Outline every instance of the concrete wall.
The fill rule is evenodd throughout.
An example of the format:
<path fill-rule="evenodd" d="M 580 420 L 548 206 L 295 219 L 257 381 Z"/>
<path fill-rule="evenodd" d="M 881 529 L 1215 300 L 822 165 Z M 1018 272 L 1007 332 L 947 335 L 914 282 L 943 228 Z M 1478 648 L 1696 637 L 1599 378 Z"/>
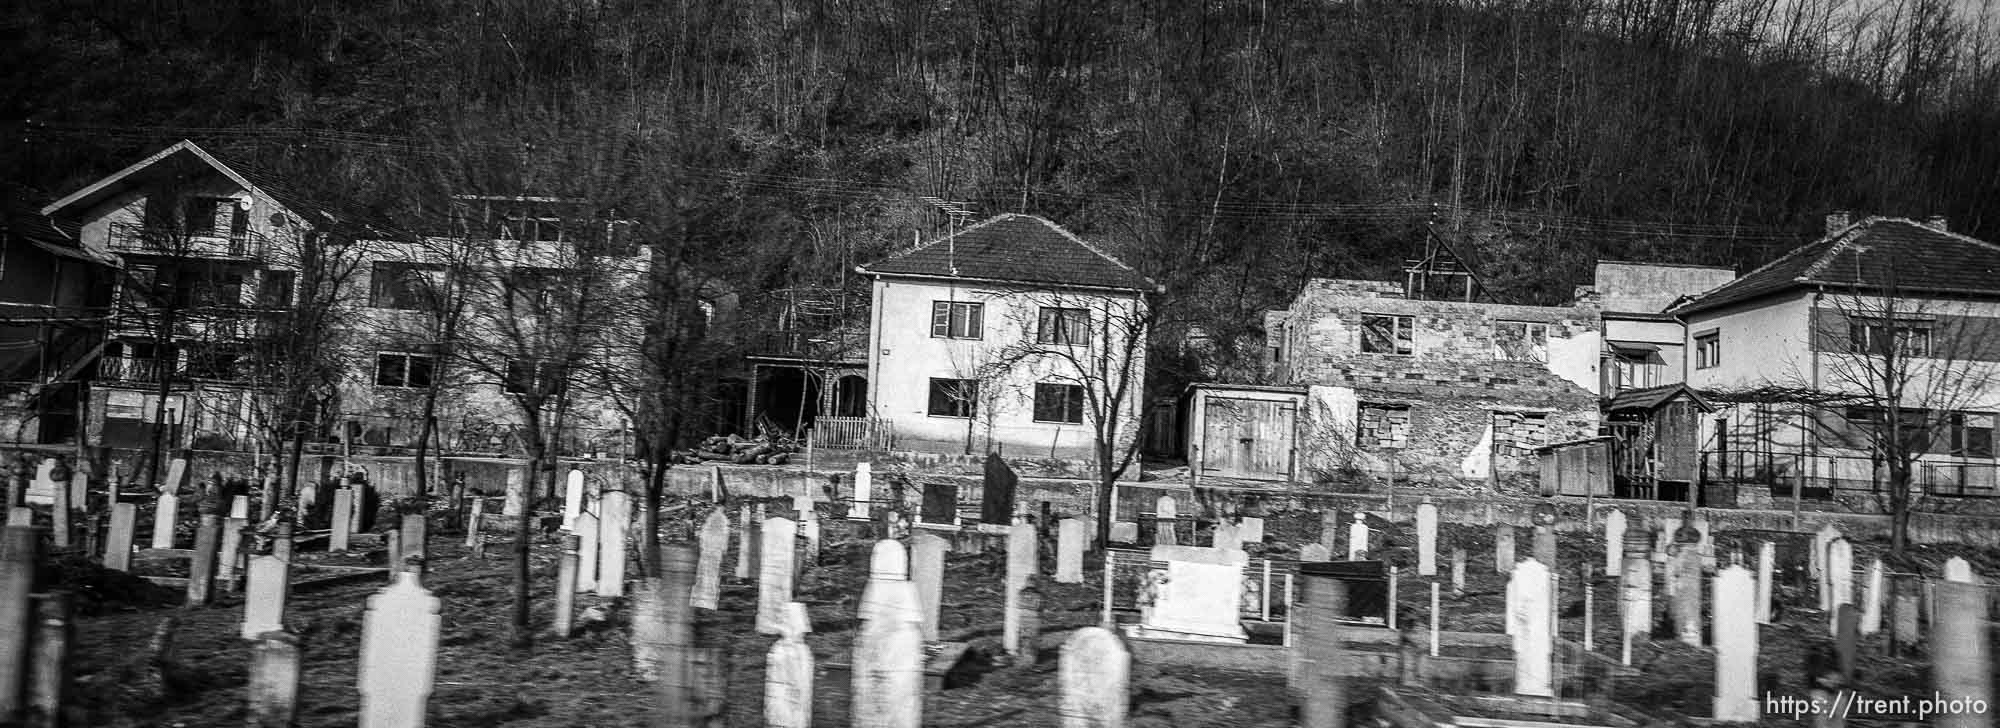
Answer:
<path fill-rule="evenodd" d="M 1801 293 L 1769 298 L 1719 310 L 1696 313 L 1687 317 L 1687 334 L 1684 356 L 1688 384 L 1700 391 L 1728 391 L 1752 389 L 1775 383 L 1791 386 L 1810 386 L 1812 366 L 1808 338 L 1809 294 Z M 1715 367 L 1697 368 L 1696 341 L 1711 332 L 1718 336 L 1721 350 L 1720 360 Z"/>
<path fill-rule="evenodd" d="M 1063 352 L 1089 367 L 1108 356 L 1115 366 L 1123 356 L 1119 324 L 1133 321 L 1141 304 L 1133 294 L 1105 294 L 1071 291 L 1050 291 L 879 277 L 874 283 L 869 354 L 869 392 L 871 413 L 894 422 L 898 449 L 980 453 L 994 448 L 1015 457 L 1090 458 L 1095 437 L 1088 406 L 1084 424 L 1034 422 L 1034 385 L 1041 382 L 1074 384 L 1084 379 L 1072 361 L 1057 355 L 1030 356 L 997 372 L 994 368 L 1012 352 L 1053 348 L 1034 343 L 1041 306 L 1090 308 L 1096 336 L 1089 346 L 1063 347 Z M 931 337 L 931 313 L 934 300 L 983 303 L 983 336 L 977 340 Z M 969 419 L 928 414 L 929 379 L 981 379 L 977 416 Z M 1143 393 L 1145 346 L 1140 338 L 1127 392 L 1117 414 L 1122 439 L 1133 436 Z M 1108 383 L 1091 379 L 1087 387 L 1117 386 L 1116 376 Z M 1111 321 L 1113 335 L 1105 338 L 1100 327 Z"/>
<path fill-rule="evenodd" d="M 1645 313 L 1661 312 L 1679 296 L 1697 294 L 1725 284 L 1735 278 L 1734 269 L 1686 265 L 1601 261 L 1596 265 L 1594 289 L 1600 297 L 1605 311 Z"/>
<path fill-rule="evenodd" d="M 1512 430 L 1494 431 L 1495 422 L 1521 412 L 1544 421 L 1530 446 L 1594 436 L 1597 430 L 1602 340 L 1600 314 L 1594 306 L 1546 307 L 1403 299 L 1395 283 L 1315 278 L 1283 315 L 1278 348 L 1280 382 L 1331 388 L 1315 396 L 1307 441 L 1318 441 L 1301 472 L 1322 471 L 1321 480 L 1340 470 L 1390 470 L 1441 478 L 1519 480 L 1537 471 L 1537 459 L 1510 447 L 1495 453 L 1495 437 L 1506 441 Z M 1340 444 L 1354 442 L 1349 396 L 1357 408 L 1370 404 L 1407 406 L 1411 433 L 1406 448 L 1374 453 Z M 1361 352 L 1361 321 L 1369 313 L 1413 316 L 1413 353 L 1407 355 Z M 1504 360 L 1495 346 L 1496 329 L 1504 322 L 1529 322 L 1547 325 L 1546 362 Z"/>

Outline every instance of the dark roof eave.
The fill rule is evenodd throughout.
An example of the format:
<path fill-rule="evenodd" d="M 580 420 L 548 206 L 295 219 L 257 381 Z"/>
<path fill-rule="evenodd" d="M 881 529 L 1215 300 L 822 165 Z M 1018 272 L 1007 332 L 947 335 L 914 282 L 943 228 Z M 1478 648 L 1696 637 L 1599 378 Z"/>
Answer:
<path fill-rule="evenodd" d="M 1042 281 L 982 278 L 962 276 L 947 276 L 875 270 L 867 266 L 858 266 L 855 270 L 862 274 L 883 278 L 887 277 L 915 279 L 1025 286 L 1053 286 L 1073 289 L 1099 291 L 1111 291 L 1142 294 L 1157 291 L 1159 286 L 1145 287 L 1105 286 L 1052 281 Z"/>

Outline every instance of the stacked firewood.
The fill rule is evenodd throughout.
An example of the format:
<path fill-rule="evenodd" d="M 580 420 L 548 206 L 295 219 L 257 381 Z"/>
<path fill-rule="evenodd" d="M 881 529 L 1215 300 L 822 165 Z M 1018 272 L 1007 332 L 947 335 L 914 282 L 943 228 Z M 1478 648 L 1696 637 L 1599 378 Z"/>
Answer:
<path fill-rule="evenodd" d="M 744 438 L 734 435 L 711 437 L 703 441 L 697 448 L 681 453 L 679 459 L 682 464 L 695 464 L 707 462 L 727 462 L 737 464 L 765 464 L 782 465 L 788 463 L 792 454 L 800 452 L 802 448 L 800 444 L 790 438 L 767 436 Z"/>

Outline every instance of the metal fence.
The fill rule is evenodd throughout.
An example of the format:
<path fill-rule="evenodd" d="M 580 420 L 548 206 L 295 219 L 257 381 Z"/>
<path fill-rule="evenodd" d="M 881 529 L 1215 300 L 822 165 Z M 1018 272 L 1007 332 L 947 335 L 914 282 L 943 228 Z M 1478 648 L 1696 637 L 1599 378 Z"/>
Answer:
<path fill-rule="evenodd" d="M 1273 622 L 1286 621 L 1293 592 L 1293 581 L 1298 569 L 1298 561 L 1252 558 L 1244 570 L 1242 597 L 1238 613 L 1241 618 Z M 1149 599 L 1151 572 L 1168 568 L 1167 562 L 1151 560 L 1149 550 L 1125 549 L 1106 549 L 1106 572 L 1109 576 L 1110 609 L 1134 612 Z"/>
<path fill-rule="evenodd" d="M 1798 497 L 1807 500 L 1831 500 L 1837 491 L 1878 493 L 1886 489 L 1891 478 L 1886 462 L 1866 456 L 1733 451 L 1701 453 L 1703 483 L 1768 486 L 1772 497 L 1792 498 L 1796 487 Z M 1921 460 L 1911 475 L 1915 485 L 1925 494 L 1952 497 L 2000 497 L 2000 463 L 1990 460 Z"/>
<path fill-rule="evenodd" d="M 858 449 L 885 450 L 894 448 L 894 424 L 888 419 L 865 417 L 843 417 L 819 416 L 813 422 L 810 435 L 813 446 L 830 449 Z"/>

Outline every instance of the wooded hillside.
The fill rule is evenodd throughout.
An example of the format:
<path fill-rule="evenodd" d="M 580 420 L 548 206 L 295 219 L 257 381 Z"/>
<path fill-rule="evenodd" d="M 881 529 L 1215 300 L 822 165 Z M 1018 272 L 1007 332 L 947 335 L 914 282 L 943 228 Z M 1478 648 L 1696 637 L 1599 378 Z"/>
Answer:
<path fill-rule="evenodd" d="M 1827 210 L 1950 218 L 1958 231 L 2000 238 L 2000 63 L 1983 16 L 1947 0 L 1895 0 L 1868 7 L 1835 0 L 1532 0 L 1488 2 L 1068 2 L 1061 0 L 638 1 L 398 0 L 391 2 L 216 0 L 195 3 L 52 0 L 0 9 L 0 119 L 18 123 L 0 150 L 1 175 L 45 193 L 64 192 L 184 137 L 227 151 L 331 198 L 415 228 L 439 220 L 443 195 L 474 190 L 586 196 L 618 209 L 702 274 L 748 290 L 841 283 L 853 266 L 946 225 L 920 195 L 970 202 L 976 217 L 1012 210 L 1042 214 L 1106 244 L 1167 287 L 1156 370 L 1170 381 L 1233 366 L 1260 345 L 1261 310 L 1285 304 L 1304 276 L 1389 277 L 1435 233 L 1478 263 L 1496 299 L 1560 301 L 1600 257 L 1752 265 L 1812 235 Z M 1224 346 L 1197 362 L 1176 359 L 1178 333 L 1197 324 Z"/>

